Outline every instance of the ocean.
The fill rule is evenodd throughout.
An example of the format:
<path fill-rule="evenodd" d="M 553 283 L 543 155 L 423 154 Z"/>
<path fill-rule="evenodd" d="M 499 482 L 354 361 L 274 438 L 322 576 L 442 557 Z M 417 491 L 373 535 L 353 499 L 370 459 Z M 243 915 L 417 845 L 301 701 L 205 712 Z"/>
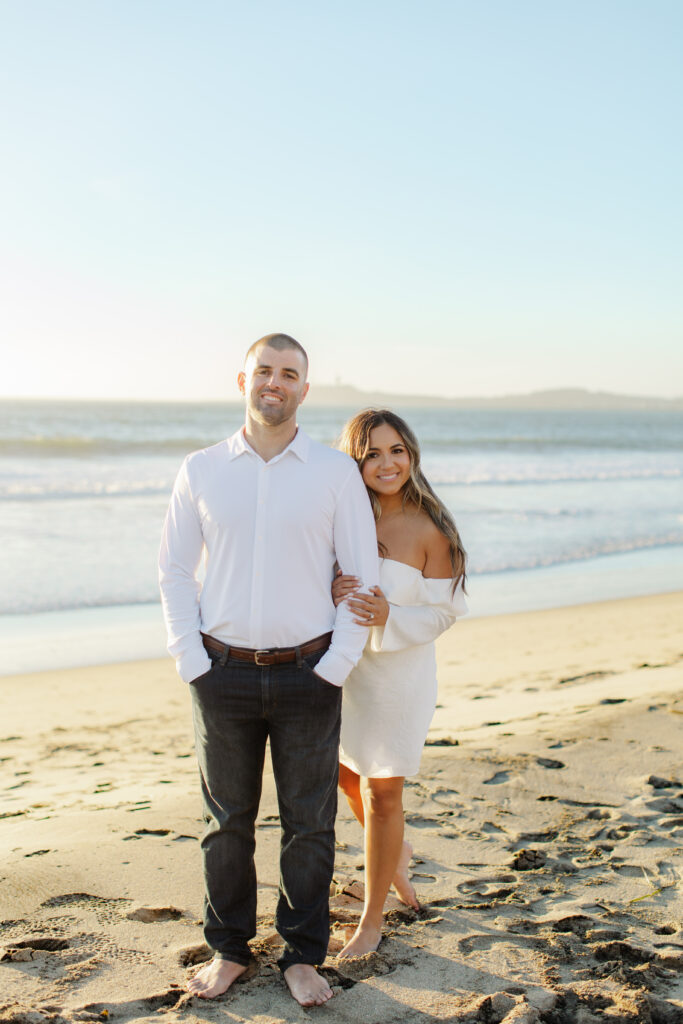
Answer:
<path fill-rule="evenodd" d="M 164 647 L 158 600 L 156 563 L 160 531 L 173 481 L 184 455 L 233 433 L 244 419 L 240 404 L 156 403 L 2 400 L 0 409 L 0 640 L 5 651 L 0 673 L 160 654 Z M 471 613 L 487 614 L 680 589 L 683 585 L 683 413 L 670 412 L 447 410 L 398 408 L 420 438 L 425 473 L 456 519 L 469 556 Z M 304 406 L 299 419 L 303 428 L 321 442 L 332 445 L 353 409 Z"/>

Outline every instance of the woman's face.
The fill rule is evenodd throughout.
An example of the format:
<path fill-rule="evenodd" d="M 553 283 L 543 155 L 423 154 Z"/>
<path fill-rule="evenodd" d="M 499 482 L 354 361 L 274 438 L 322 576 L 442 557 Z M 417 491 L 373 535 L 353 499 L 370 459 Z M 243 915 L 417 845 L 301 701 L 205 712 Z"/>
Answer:
<path fill-rule="evenodd" d="M 379 495 L 394 495 L 402 489 L 410 475 L 410 454 L 399 433 L 388 424 L 382 424 L 370 430 L 370 447 L 361 470 L 363 480 L 367 487 Z"/>

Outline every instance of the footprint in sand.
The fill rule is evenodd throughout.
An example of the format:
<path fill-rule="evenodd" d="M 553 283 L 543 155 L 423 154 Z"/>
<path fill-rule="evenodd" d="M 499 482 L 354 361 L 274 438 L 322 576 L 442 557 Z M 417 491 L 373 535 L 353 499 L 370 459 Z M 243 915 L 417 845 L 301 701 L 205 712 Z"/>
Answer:
<path fill-rule="evenodd" d="M 140 921 L 144 923 L 152 923 L 171 920 L 177 920 L 184 916 L 183 911 L 172 906 L 155 908 L 149 907 L 142 907 L 132 910 L 125 915 L 127 919 L 131 920 Z"/>
<path fill-rule="evenodd" d="M 669 779 L 665 779 L 659 776 L 654 775 L 650 775 L 647 780 L 647 784 L 651 786 L 655 789 L 676 788 L 681 788 L 682 784 L 677 780 Z"/>
<path fill-rule="evenodd" d="M 514 835 L 512 845 L 508 848 L 512 851 L 523 847 L 528 843 L 548 843 L 557 839 L 559 832 L 555 829 L 548 829 L 548 830 L 536 832 L 524 832 Z"/>
<path fill-rule="evenodd" d="M 519 883 L 515 876 L 510 874 L 504 874 L 495 876 L 488 876 L 476 879 L 469 879 L 457 885 L 457 891 L 474 902 L 498 900 L 508 897 Z M 500 883 L 513 883 L 511 886 Z"/>
<path fill-rule="evenodd" d="M 506 831 L 503 827 L 499 826 L 493 822 L 485 821 L 481 827 L 481 831 L 485 833 L 489 833 L 501 835 L 505 835 Z"/>
<path fill-rule="evenodd" d="M 213 958 L 213 951 L 206 943 L 202 943 L 181 948 L 177 954 L 178 963 L 182 966 L 187 967 L 206 962 Z"/>
<path fill-rule="evenodd" d="M 596 943 L 591 947 L 593 955 L 597 961 L 616 961 L 631 965 L 635 965 L 649 963 L 655 958 L 656 954 L 623 941 L 613 941 L 604 943 Z"/>
<path fill-rule="evenodd" d="M 476 950 L 481 951 L 490 950 L 493 946 L 503 943 L 513 946 L 526 945 L 536 949 L 542 944 L 542 940 L 534 936 L 529 936 L 514 932 L 514 941 L 506 931 L 501 933 L 475 934 L 461 938 L 458 942 L 458 947 L 463 953 L 468 954 Z"/>
<path fill-rule="evenodd" d="M 112 925 L 120 922 L 124 907 L 129 906 L 131 902 L 130 898 L 101 897 L 86 893 L 69 893 L 51 897 L 41 903 L 40 908 L 50 909 L 71 906 L 78 907 L 93 913 L 101 924 Z"/>
<path fill-rule="evenodd" d="M 536 763 L 540 766 L 550 770 L 558 770 L 566 767 L 564 763 L 558 760 L 542 757 L 536 757 Z"/>
<path fill-rule="evenodd" d="M 66 939 L 61 939 L 50 936 L 35 936 L 24 940 L 13 940 L 11 943 L 11 949 L 22 949 L 46 951 L 52 952 L 62 950 L 69 948 L 69 941 Z"/>
<path fill-rule="evenodd" d="M 360 981 L 392 973 L 400 966 L 412 966 L 415 961 L 414 955 L 407 954 L 405 950 L 401 951 L 387 948 L 385 939 L 376 952 L 352 959 L 346 958 L 337 961 L 334 967 L 325 967 L 321 969 L 321 973 L 332 984 L 339 985 L 343 988 L 348 988 Z"/>
<path fill-rule="evenodd" d="M 639 826 L 638 824 L 623 823 L 611 829 L 606 834 L 606 839 L 616 841 L 622 841 L 629 838 L 632 833 L 638 830 Z"/>
<path fill-rule="evenodd" d="M 600 807 L 595 807 L 586 816 L 586 820 L 600 820 L 609 819 L 613 816 L 609 809 Z"/>
<path fill-rule="evenodd" d="M 139 1019 L 148 1019 L 152 1012 L 170 1008 L 180 1009 L 193 997 L 178 986 L 174 985 L 164 992 L 133 1000 L 120 1002 L 92 1003 L 87 1004 L 74 1012 L 75 1019 L 100 1020 L 106 1020 L 110 1018 Z"/>
<path fill-rule="evenodd" d="M 341 891 L 330 899 L 329 910 L 331 921 L 341 924 L 353 923 L 357 924 L 359 918 L 362 911 L 363 903 L 363 895 L 357 896 L 345 891 Z"/>
<path fill-rule="evenodd" d="M 460 808 L 464 806 L 462 802 L 458 799 L 459 795 L 457 791 L 444 787 L 438 787 L 430 793 L 433 802 L 447 807 L 451 807 Z"/>
<path fill-rule="evenodd" d="M 560 933 L 573 933 L 583 938 L 589 930 L 596 925 L 595 920 L 588 916 L 579 914 L 566 916 L 549 922 L 553 930 Z"/>
<path fill-rule="evenodd" d="M 683 813 L 683 799 L 679 797 L 661 797 L 645 801 L 647 807 L 651 810 L 656 811 L 663 815 L 679 815 Z"/>
<path fill-rule="evenodd" d="M 659 935 L 670 935 L 677 934 L 679 928 L 675 925 L 667 924 L 654 929 L 654 934 Z"/>
<path fill-rule="evenodd" d="M 405 815 L 405 821 L 413 827 L 422 828 L 428 828 L 436 826 L 443 827 L 443 821 L 435 817 L 428 817 L 418 813 L 409 813 Z"/>
<path fill-rule="evenodd" d="M 131 902 L 125 898 L 107 898 L 101 897 L 91 894 L 81 892 L 57 895 L 49 898 L 39 905 L 43 908 L 54 908 L 73 904 L 82 905 L 86 905 L 91 904 L 95 906 L 113 905 Z"/>
<path fill-rule="evenodd" d="M 647 879 L 647 872 L 645 868 L 641 866 L 629 863 L 619 863 L 612 859 L 609 863 L 610 869 L 616 873 L 625 877 L 632 877 L 636 878 Z"/>
<path fill-rule="evenodd" d="M 565 677 L 558 680 L 558 684 L 562 685 L 607 677 L 615 674 L 615 672 L 613 671 L 598 670 L 571 677 Z"/>

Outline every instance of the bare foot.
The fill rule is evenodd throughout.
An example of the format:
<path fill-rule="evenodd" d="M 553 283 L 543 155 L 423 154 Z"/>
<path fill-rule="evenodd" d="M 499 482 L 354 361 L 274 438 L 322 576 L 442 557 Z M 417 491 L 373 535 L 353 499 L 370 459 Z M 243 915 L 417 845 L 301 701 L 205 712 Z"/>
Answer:
<path fill-rule="evenodd" d="M 314 966 L 307 964 L 295 964 L 284 970 L 284 978 L 294 999 L 303 1006 L 321 1005 L 333 997 L 333 993 L 327 982 L 316 970 Z"/>
<path fill-rule="evenodd" d="M 235 980 L 246 971 L 246 966 L 224 959 L 215 958 L 207 964 L 189 981 L 187 988 L 190 993 L 204 999 L 212 999 L 226 992 Z"/>
<path fill-rule="evenodd" d="M 339 958 L 349 958 L 360 957 L 377 950 L 382 937 L 382 931 L 381 927 L 373 927 L 366 924 L 359 924 L 353 936 L 339 954 Z"/>
<path fill-rule="evenodd" d="M 406 841 L 404 841 L 396 872 L 392 881 L 393 886 L 400 900 L 405 904 L 416 910 L 420 909 L 415 890 L 410 880 L 409 871 L 409 867 L 413 852 L 412 846 Z"/>

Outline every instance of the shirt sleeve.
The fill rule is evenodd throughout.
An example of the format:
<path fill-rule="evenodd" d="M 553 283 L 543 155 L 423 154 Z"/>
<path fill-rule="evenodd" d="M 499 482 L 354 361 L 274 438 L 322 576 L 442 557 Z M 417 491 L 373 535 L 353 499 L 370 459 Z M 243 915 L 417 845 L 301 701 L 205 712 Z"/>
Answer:
<path fill-rule="evenodd" d="M 163 611 L 168 633 L 168 650 L 176 660 L 176 668 L 183 681 L 190 682 L 209 670 L 211 662 L 204 648 L 200 634 L 201 620 L 199 600 L 201 588 L 197 573 L 204 547 L 201 525 L 189 478 L 188 462 L 186 458 L 177 477 L 163 528 L 159 562 L 159 577 Z"/>
<path fill-rule="evenodd" d="M 449 628 L 459 618 L 467 613 L 468 609 L 462 589 L 462 584 L 458 583 L 454 595 L 450 594 L 451 581 L 433 580 L 425 580 L 425 589 L 433 594 L 433 603 L 410 606 L 403 606 L 391 604 L 388 618 L 384 627 L 373 627 L 370 632 L 370 646 L 372 651 L 377 652 L 397 651 L 413 646 L 430 643 Z"/>
<path fill-rule="evenodd" d="M 366 590 L 379 583 L 376 525 L 367 492 L 358 468 L 354 466 L 338 498 L 334 521 L 334 539 L 336 559 L 344 574 L 356 575 L 361 581 L 361 589 Z M 344 600 L 337 606 L 331 646 L 315 667 L 315 672 L 330 683 L 341 686 L 361 656 L 368 637 L 368 628 L 353 622 L 353 613 Z"/>

